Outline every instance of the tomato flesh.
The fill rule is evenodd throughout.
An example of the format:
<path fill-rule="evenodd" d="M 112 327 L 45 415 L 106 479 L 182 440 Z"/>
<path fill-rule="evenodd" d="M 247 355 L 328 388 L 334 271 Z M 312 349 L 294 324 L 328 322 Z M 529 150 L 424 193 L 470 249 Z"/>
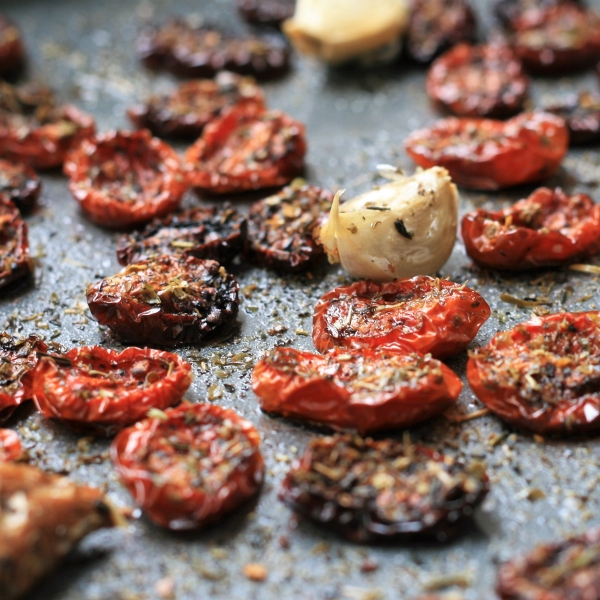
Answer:
<path fill-rule="evenodd" d="M 8 429 L 0 429 L 0 462 L 6 462 L 16 460 L 22 453 L 22 445 L 19 437 L 15 431 Z"/>

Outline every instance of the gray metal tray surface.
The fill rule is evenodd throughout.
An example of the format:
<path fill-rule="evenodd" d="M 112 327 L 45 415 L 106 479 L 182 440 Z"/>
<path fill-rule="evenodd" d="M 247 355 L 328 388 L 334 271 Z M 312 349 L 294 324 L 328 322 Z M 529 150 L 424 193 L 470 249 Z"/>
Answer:
<path fill-rule="evenodd" d="M 100 531 L 88 537 L 60 569 L 31 593 L 29 600 L 249 599 L 364 600 L 413 598 L 428 590 L 457 591 L 470 600 L 492 599 L 497 564 L 536 545 L 600 524 L 599 439 L 545 440 L 511 429 L 491 415 L 462 423 L 457 417 L 482 408 L 466 384 L 456 410 L 410 430 L 411 437 L 466 460 L 478 457 L 488 464 L 492 490 L 472 525 L 459 540 L 444 545 L 412 543 L 368 546 L 352 544 L 305 521 L 298 521 L 277 498 L 277 490 L 292 460 L 319 431 L 262 414 L 249 385 L 252 366 L 264 352 L 280 344 L 311 350 L 312 307 L 323 292 L 351 280 L 339 268 L 329 266 L 303 276 L 280 276 L 239 263 L 232 268 L 244 291 L 239 317 L 240 329 L 230 339 L 177 351 L 193 364 L 195 379 L 188 396 L 191 401 L 211 401 L 238 411 L 259 428 L 267 467 L 266 482 L 255 504 L 196 534 L 180 535 L 162 531 L 141 517 L 127 530 Z M 17 21 L 24 33 L 30 61 L 27 76 L 51 84 L 63 97 L 96 116 L 99 131 L 129 127 L 125 109 L 153 91 L 170 89 L 176 81 L 168 75 L 151 73 L 137 61 L 132 47 L 137 29 L 144 20 L 176 14 L 198 13 L 211 20 L 242 28 L 232 2 L 225 0 L 88 1 L 74 0 L 2 0 L 0 8 Z M 438 115 L 424 94 L 425 69 L 402 63 L 374 69 L 331 68 L 297 55 L 290 75 L 265 86 L 269 106 L 284 110 L 306 124 L 309 145 L 307 179 L 332 189 L 347 188 L 347 199 L 373 185 L 377 163 L 393 163 L 410 172 L 414 169 L 402 146 L 410 131 L 432 122 Z M 119 234 L 98 228 L 83 217 L 68 191 L 65 177 L 58 172 L 43 175 L 42 207 L 29 218 L 31 248 L 37 264 L 33 283 L 1 296 L 0 325 L 12 333 L 41 333 L 71 348 L 85 343 L 121 347 L 90 317 L 85 300 L 86 284 L 119 270 L 114 251 Z M 494 333 L 528 319 L 533 312 L 500 301 L 500 295 L 549 298 L 551 311 L 600 308 L 597 276 L 560 269 L 515 276 L 485 272 L 471 266 L 460 238 L 442 274 L 477 289 L 491 305 L 493 313 L 472 344 L 484 345 Z M 131 498 L 118 481 L 107 454 L 110 441 L 75 433 L 57 422 L 47 421 L 26 405 L 7 424 L 18 431 L 35 465 L 105 489 L 117 505 L 132 506 Z M 600 166 L 597 149 L 570 151 L 560 172 L 547 183 L 599 197 Z M 598 80 L 590 73 L 575 77 L 533 80 L 534 105 L 583 89 L 598 90 Z M 500 207 L 528 194 L 534 187 L 493 194 L 461 192 L 461 213 L 478 206 Z M 262 563 L 268 572 L 265 582 L 249 581 L 241 571 L 247 563 Z M 476 2 L 484 33 L 492 26 L 491 2 Z M 466 353 L 447 362 L 465 382 Z M 192 194 L 185 201 L 199 202 Z"/>

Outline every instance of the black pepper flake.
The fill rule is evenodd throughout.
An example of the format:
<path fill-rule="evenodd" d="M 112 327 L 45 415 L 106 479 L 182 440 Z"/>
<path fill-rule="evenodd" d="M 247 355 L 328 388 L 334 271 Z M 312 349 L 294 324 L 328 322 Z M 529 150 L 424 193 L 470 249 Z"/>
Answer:
<path fill-rule="evenodd" d="M 399 234 L 406 238 L 410 240 L 414 237 L 414 232 L 412 231 L 408 231 L 405 226 L 403 220 L 399 219 L 397 219 L 394 223 L 394 225 Z"/>

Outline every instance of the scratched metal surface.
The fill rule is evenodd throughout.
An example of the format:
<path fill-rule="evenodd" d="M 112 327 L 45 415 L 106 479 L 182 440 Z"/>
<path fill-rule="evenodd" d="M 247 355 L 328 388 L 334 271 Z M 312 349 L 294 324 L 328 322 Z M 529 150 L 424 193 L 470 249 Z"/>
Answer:
<path fill-rule="evenodd" d="M 249 385 L 252 364 L 264 351 L 280 344 L 310 349 L 311 309 L 319 295 L 348 279 L 341 271 L 330 267 L 300 278 L 282 277 L 238 264 L 233 269 L 242 286 L 256 286 L 241 303 L 239 332 L 225 343 L 179 350 L 193 364 L 196 378 L 188 396 L 192 401 L 204 401 L 211 385 L 215 402 L 236 409 L 260 428 L 267 465 L 267 479 L 257 504 L 198 534 L 182 536 L 161 531 L 141 518 L 127 531 L 104 531 L 90 536 L 59 571 L 32 592 L 28 600 L 136 600 L 160 598 L 271 599 L 401 599 L 415 597 L 444 576 L 464 578 L 469 585 L 462 592 L 468 600 L 492 599 L 496 564 L 539 543 L 600 524 L 598 440 L 536 441 L 530 435 L 513 431 L 491 416 L 458 425 L 443 417 L 411 430 L 412 437 L 464 458 L 480 457 L 488 463 L 493 489 L 473 525 L 460 540 L 444 546 L 411 544 L 368 547 L 350 544 L 308 523 L 295 524 L 290 513 L 275 496 L 290 459 L 318 432 L 261 414 Z M 149 73 L 136 61 L 132 49 L 136 29 L 144 18 L 197 11 L 212 19 L 238 27 L 237 15 L 228 1 L 159 0 L 143 3 L 127 0 L 101 2 L 2 0 L 0 6 L 22 26 L 30 57 L 29 76 L 47 81 L 67 99 L 95 115 L 100 129 L 127 127 L 125 108 L 153 90 L 170 88 L 174 81 L 168 76 Z M 297 57 L 291 75 L 266 87 L 270 106 L 285 110 L 308 125 L 308 180 L 333 188 L 344 186 L 349 197 L 371 186 L 375 164 L 385 162 L 413 168 L 401 145 L 409 131 L 431 122 L 436 115 L 423 91 L 424 70 L 404 65 L 368 70 L 333 70 Z M 47 334 L 68 347 L 83 344 L 118 345 L 89 318 L 83 296 L 87 282 L 118 270 L 114 249 L 118 235 L 92 225 L 79 213 L 60 173 L 44 175 L 43 207 L 29 219 L 32 252 L 38 257 L 35 282 L 0 298 L 0 324 L 10 332 Z M 498 301 L 502 291 L 521 297 L 550 297 L 553 309 L 584 310 L 600 306 L 597 277 L 560 270 L 519 276 L 501 276 L 472 269 L 458 240 L 452 257 L 441 273 L 478 289 L 493 307 L 493 314 L 473 343 L 485 344 L 495 332 L 527 319 L 531 312 Z M 85 439 L 23 407 L 8 424 L 19 431 L 33 462 L 48 470 L 68 473 L 74 480 L 105 486 L 114 502 L 130 506 L 131 499 L 119 484 L 106 456 L 108 441 Z M 549 183 L 598 195 L 599 168 L 597 150 L 570 152 L 562 171 Z M 587 87 L 597 90 L 598 84 L 590 73 L 573 79 L 536 80 L 532 88 L 535 102 Z M 497 206 L 526 195 L 531 188 L 493 195 L 462 193 L 462 212 L 476 205 Z M 249 582 L 240 572 L 248 562 L 260 562 L 269 570 L 264 583 Z M 466 386 L 454 415 L 481 407 Z M 491 22 L 489 1 L 476 3 L 487 28 Z M 464 379 L 465 355 L 448 362 Z M 227 365 L 232 354 L 247 353 L 242 365 Z M 379 565 L 375 571 L 362 572 L 370 562 Z"/>

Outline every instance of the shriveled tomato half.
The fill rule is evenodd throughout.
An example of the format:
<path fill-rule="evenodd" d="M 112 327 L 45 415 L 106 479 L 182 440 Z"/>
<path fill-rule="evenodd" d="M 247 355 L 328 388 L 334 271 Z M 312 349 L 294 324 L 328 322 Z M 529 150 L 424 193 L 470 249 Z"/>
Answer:
<path fill-rule="evenodd" d="M 432 65 L 428 73 L 426 86 L 427 92 L 431 99 L 459 116 L 504 118 L 520 112 L 528 95 L 529 81 L 523 70 L 521 63 L 510 47 L 501 43 L 493 42 L 479 45 L 459 44 L 438 58 Z"/>
<path fill-rule="evenodd" d="M 361 541 L 395 538 L 429 537 L 443 542 L 459 533 L 465 519 L 484 498 L 489 488 L 488 479 L 480 464 L 468 467 L 427 447 L 407 444 L 391 439 L 375 440 L 347 434 L 313 438 L 302 456 L 294 462 L 281 487 L 279 497 L 285 504 L 305 517 L 336 530 L 352 540 Z"/>
<path fill-rule="evenodd" d="M 587 92 L 583 92 L 578 95 L 571 96 L 560 103 L 554 104 L 545 108 L 546 111 L 554 113 L 564 119 L 569 129 L 570 141 L 570 146 L 577 146 L 597 143 L 600 142 L 600 96 Z"/>
<path fill-rule="evenodd" d="M 4 15 L 0 15 L 0 75 L 12 74 L 19 70 L 23 66 L 25 53 L 20 31 L 14 23 Z"/>
<path fill-rule="evenodd" d="M 29 252 L 28 228 L 16 206 L 11 201 L 0 196 L 0 288 L 4 288 L 16 281 L 27 277 L 33 274 L 34 264 Z"/>
<path fill-rule="evenodd" d="M 234 321 L 238 311 L 238 283 L 217 261 L 197 259 L 191 256 L 163 255 L 130 265 L 119 273 L 88 286 L 87 299 L 91 313 L 100 324 L 108 326 L 117 336 L 127 342 L 144 345 L 172 346 L 197 342 L 205 338 L 220 326 Z"/>
<path fill-rule="evenodd" d="M 317 350 L 322 353 L 337 347 L 349 349 L 369 348 L 383 350 L 397 350 L 432 354 L 436 358 L 446 358 L 464 350 L 490 315 L 490 308 L 484 299 L 476 292 L 467 287 L 447 280 L 425 276 L 418 276 L 411 279 L 402 279 L 380 284 L 367 280 L 336 288 L 324 295 L 316 304 L 313 319 L 313 341 Z"/>
<path fill-rule="evenodd" d="M 569 139 L 568 129 L 563 119 L 555 115 L 544 112 L 526 112 L 505 122 L 491 119 L 449 118 L 438 121 L 432 127 L 414 132 L 405 141 L 406 151 L 419 166 L 427 168 L 437 165 L 445 167 L 457 185 L 480 190 L 494 190 L 538 181 L 551 176 L 559 167 L 568 149 Z"/>
<path fill-rule="evenodd" d="M 582 6 L 586 4 L 586 0 L 496 0 L 494 10 L 497 17 L 502 23 L 506 27 L 510 30 L 512 22 L 528 10 L 537 9 L 548 8 L 567 3 Z"/>
<path fill-rule="evenodd" d="M 259 449 L 260 437 L 253 425 L 233 411 L 216 405 L 183 403 L 178 407 L 140 422 L 135 426 L 124 430 L 116 437 L 111 448 L 111 458 L 118 471 L 122 481 L 149 518 L 157 525 L 175 530 L 197 529 L 221 518 L 257 493 L 264 479 L 264 461 Z"/>
<path fill-rule="evenodd" d="M 252 378 L 252 386 L 264 411 L 338 429 L 352 429 L 364 434 L 384 429 L 395 429 L 409 426 L 440 414 L 455 403 L 462 388 L 460 380 L 451 370 L 436 359 L 414 353 L 402 354 L 392 351 L 366 349 L 354 350 L 336 349 L 323 356 L 288 348 L 276 348 L 255 366 Z"/>
<path fill-rule="evenodd" d="M 279 26 L 284 20 L 293 16 L 296 3 L 296 0 L 236 0 L 236 5 L 241 15 L 249 22 L 258 25 L 264 25 Z"/>
<path fill-rule="evenodd" d="M 462 221 L 462 234 L 468 255 L 479 265 L 487 268 L 517 271 L 540 267 L 555 266 L 579 260 L 596 254 L 600 249 L 600 205 L 596 205 L 590 197 L 584 194 L 567 195 L 560 189 L 539 188 L 527 198 L 519 201 L 512 206 L 499 211 L 490 211 L 479 209 L 465 215 Z"/>
<path fill-rule="evenodd" d="M 532 319 L 507 331 L 496 334 L 489 344 L 473 352 L 467 364 L 467 377 L 472 390 L 489 409 L 511 424 L 540 433 L 570 434 L 600 430 L 600 381 L 596 373 L 600 370 L 600 312 L 584 312 L 579 313 L 560 313 Z"/>
<path fill-rule="evenodd" d="M 56 418 L 77 428 L 89 429 L 107 435 L 143 419 L 151 408 L 164 409 L 179 403 L 193 379 L 190 365 L 176 354 L 158 350 L 130 347 L 121 352 L 96 346 L 88 346 L 73 349 L 58 357 L 41 357 L 33 373 L 32 394 L 37 408 L 47 418 Z"/>
<path fill-rule="evenodd" d="M 18 458 L 22 453 L 22 445 L 19 436 L 15 431 L 8 429 L 0 429 L 0 462 L 12 461 Z"/>
<path fill-rule="evenodd" d="M 39 177 L 32 168 L 26 165 L 0 159 L 0 197 L 12 201 L 21 212 L 29 212 L 35 205 L 41 191 L 41 183 Z"/>
<path fill-rule="evenodd" d="M 147 129 L 135 132 L 123 131 L 113 131 L 85 140 L 69 157 L 64 166 L 65 174 L 70 178 L 69 189 L 87 216 L 96 223 L 105 227 L 120 228 L 143 224 L 156 217 L 164 216 L 177 208 L 188 184 L 177 154 L 173 148 L 157 138 L 153 138 Z"/>
<path fill-rule="evenodd" d="M 264 107 L 251 103 L 233 107 L 225 111 L 222 116 L 209 124 L 205 129 L 202 136 L 187 150 L 185 157 L 185 165 L 188 170 L 191 184 L 200 191 L 215 194 L 232 193 L 286 185 L 294 178 L 302 174 L 306 150 L 305 127 L 281 111 L 266 111 Z"/>

